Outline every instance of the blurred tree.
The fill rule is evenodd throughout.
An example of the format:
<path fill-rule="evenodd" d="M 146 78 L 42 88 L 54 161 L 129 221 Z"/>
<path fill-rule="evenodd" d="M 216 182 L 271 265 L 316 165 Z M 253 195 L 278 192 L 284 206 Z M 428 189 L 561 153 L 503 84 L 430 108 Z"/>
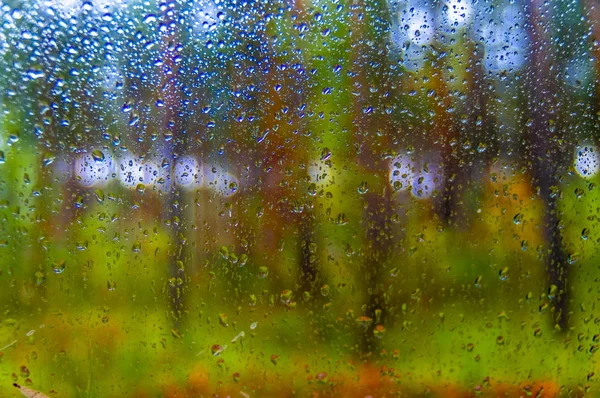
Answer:
<path fill-rule="evenodd" d="M 527 112 L 529 120 L 525 133 L 526 146 L 524 149 L 531 173 L 532 183 L 544 205 L 544 218 L 541 222 L 546 242 L 545 255 L 547 267 L 549 287 L 555 286 L 556 293 L 547 295 L 555 304 L 555 309 L 552 320 L 564 330 L 568 327 L 569 292 L 568 278 L 569 266 L 561 235 L 560 216 L 557 206 L 557 201 L 559 197 L 560 175 L 565 172 L 564 163 L 572 152 L 571 147 L 565 139 L 561 116 L 560 86 L 553 71 L 557 64 L 551 37 L 547 28 L 553 18 L 557 18 L 549 5 L 540 0 L 530 0 L 525 9 L 529 17 L 527 23 L 531 44 L 531 50 L 525 76 L 528 91 L 527 100 Z"/>

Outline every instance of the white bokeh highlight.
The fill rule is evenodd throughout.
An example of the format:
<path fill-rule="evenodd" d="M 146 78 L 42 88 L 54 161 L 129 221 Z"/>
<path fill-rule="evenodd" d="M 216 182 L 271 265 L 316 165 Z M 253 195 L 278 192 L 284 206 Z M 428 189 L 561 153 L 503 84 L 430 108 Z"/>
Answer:
<path fill-rule="evenodd" d="M 322 160 L 316 160 L 308 166 L 308 174 L 310 178 L 311 183 L 314 183 L 321 189 L 331 186 L 335 183 L 334 176 L 330 168 L 331 167 L 326 166 Z"/>
<path fill-rule="evenodd" d="M 407 5 L 399 10 L 392 25 L 391 38 L 393 42 L 402 53 L 405 67 L 409 70 L 416 71 L 423 67 L 428 49 L 434 38 L 435 32 L 435 17 L 433 9 L 419 5 L 413 6 Z"/>
<path fill-rule="evenodd" d="M 225 15 L 222 11 L 221 0 L 201 0 L 196 2 L 194 7 L 195 23 L 195 27 L 198 32 L 205 33 L 209 33 L 217 31 L 221 22 Z"/>
<path fill-rule="evenodd" d="M 84 187 L 91 187 L 102 186 L 109 182 L 112 176 L 114 169 L 114 162 L 112 156 L 104 151 L 104 160 L 99 161 L 94 158 L 91 153 L 85 153 L 77 155 L 74 165 L 74 175 L 76 180 Z"/>
<path fill-rule="evenodd" d="M 590 85 L 594 79 L 595 74 L 594 67 L 594 62 L 585 51 L 571 58 L 567 63 L 564 69 L 564 77 L 565 81 L 570 88 L 578 90 L 584 89 Z"/>
<path fill-rule="evenodd" d="M 390 185 L 395 192 L 409 192 L 414 197 L 420 199 L 430 198 L 435 192 L 441 188 L 443 180 L 443 170 L 440 164 L 439 156 L 434 153 L 425 153 L 418 156 L 412 156 L 406 153 L 401 153 L 391 160 L 389 164 L 389 181 Z"/>
<path fill-rule="evenodd" d="M 494 17 L 490 18 L 481 28 L 481 38 L 484 43 L 485 49 L 484 67 L 490 73 L 496 73 L 518 71 L 526 64 L 526 56 L 529 46 L 529 39 L 526 31 L 523 27 L 526 21 L 522 9 L 516 5 L 510 5 L 499 10 Z"/>
<path fill-rule="evenodd" d="M 72 173 L 72 169 L 67 161 L 60 159 L 55 159 L 50 166 L 51 173 L 55 182 L 60 183 L 66 183 L 70 178 Z"/>
<path fill-rule="evenodd" d="M 574 156 L 574 168 L 578 175 L 584 178 L 590 178 L 597 174 L 600 169 L 600 158 L 597 147 L 589 144 L 584 144 L 576 148 Z"/>
<path fill-rule="evenodd" d="M 204 186 L 213 191 L 218 195 L 224 197 L 230 197 L 236 194 L 239 190 L 239 182 L 235 175 L 225 168 L 220 166 L 204 166 L 203 170 L 204 172 Z"/>
<path fill-rule="evenodd" d="M 427 156 L 422 161 L 418 172 L 415 176 L 412 187 L 412 195 L 417 198 L 424 199 L 432 197 L 435 191 L 439 190 L 442 186 L 442 180 L 443 171 L 437 159 Z"/>
<path fill-rule="evenodd" d="M 166 191 L 171 188 L 171 180 L 169 171 L 170 167 L 166 168 L 162 167 L 162 160 L 153 158 L 151 159 L 146 159 L 144 162 L 144 183 L 147 188 L 155 190 Z"/>
<path fill-rule="evenodd" d="M 444 4 L 441 17 L 442 21 L 442 24 L 448 27 L 456 29 L 466 27 L 472 22 L 474 13 L 474 7 L 470 0 L 447 0 Z"/>
<path fill-rule="evenodd" d="M 191 156 L 185 156 L 175 161 L 174 174 L 173 178 L 176 184 L 181 187 L 190 189 L 199 188 L 203 182 L 203 170 L 202 163 L 197 159 Z"/>
<path fill-rule="evenodd" d="M 109 12 L 123 7 L 127 4 L 128 0 L 92 0 L 88 1 L 82 0 L 43 0 L 38 3 L 48 14 L 53 15 L 57 13 L 64 17 L 67 16 L 74 16 L 84 11 Z"/>
<path fill-rule="evenodd" d="M 137 185 L 144 182 L 144 165 L 135 154 L 126 153 L 118 159 L 116 163 L 116 169 L 117 179 L 120 183 L 123 186 L 130 189 L 135 189 Z"/>
<path fill-rule="evenodd" d="M 415 169 L 416 165 L 411 156 L 405 153 L 401 153 L 392 159 L 389 165 L 389 181 L 391 186 L 398 192 L 410 190 L 412 188 L 412 184 L 415 177 Z"/>

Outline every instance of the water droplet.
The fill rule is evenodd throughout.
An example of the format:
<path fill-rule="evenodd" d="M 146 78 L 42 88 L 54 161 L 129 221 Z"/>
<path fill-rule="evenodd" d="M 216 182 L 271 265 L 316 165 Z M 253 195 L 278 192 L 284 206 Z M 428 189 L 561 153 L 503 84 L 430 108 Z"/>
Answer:
<path fill-rule="evenodd" d="M 55 274 L 60 274 L 64 272 L 66 265 L 66 261 L 63 259 L 58 259 L 52 263 L 52 269 Z"/>
<path fill-rule="evenodd" d="M 386 330 L 384 326 L 382 325 L 376 325 L 373 331 L 374 337 L 379 338 L 379 339 L 383 338 Z"/>
<path fill-rule="evenodd" d="M 548 299 L 552 300 L 556 295 L 558 291 L 558 287 L 555 285 L 553 284 L 549 287 L 548 292 Z"/>
<path fill-rule="evenodd" d="M 219 317 L 219 322 L 222 326 L 227 327 L 229 326 L 229 323 L 227 315 L 223 313 L 221 313 L 217 316 Z"/>
<path fill-rule="evenodd" d="M 239 334 L 234 337 L 231 341 L 231 343 L 235 343 L 238 339 L 243 339 L 245 336 L 245 332 L 243 331 L 242 330 Z"/>
<path fill-rule="evenodd" d="M 365 194 L 367 193 L 369 189 L 368 185 L 366 181 L 363 181 L 358 187 L 358 193 L 361 194 Z"/>
<path fill-rule="evenodd" d="M 373 319 L 367 316 L 362 316 L 356 319 L 356 323 L 360 326 L 366 329 L 372 324 L 373 320 Z"/>
<path fill-rule="evenodd" d="M 516 225 L 518 225 L 522 223 L 524 217 L 523 214 L 519 213 L 518 213 L 514 216 L 513 221 L 513 223 Z"/>
<path fill-rule="evenodd" d="M 151 23 L 156 22 L 157 18 L 156 19 L 156 15 L 152 14 L 149 14 L 144 17 L 143 22 L 144 24 L 148 24 Z"/>
<path fill-rule="evenodd" d="M 339 213 L 335 220 L 335 224 L 338 225 L 344 225 L 348 224 L 349 221 L 344 213 Z"/>
<path fill-rule="evenodd" d="M 258 270 L 258 276 L 260 279 L 264 279 L 268 276 L 269 272 L 268 268 L 265 266 L 260 266 Z"/>
<path fill-rule="evenodd" d="M 94 192 L 95 195 L 98 202 L 99 203 L 103 203 L 105 198 L 104 193 L 101 189 L 96 189 Z"/>
<path fill-rule="evenodd" d="M 579 259 L 579 253 L 577 252 L 572 252 L 574 253 L 569 253 L 567 259 L 568 263 L 571 264 L 571 265 L 576 263 Z"/>
<path fill-rule="evenodd" d="M 95 162 L 102 162 L 105 160 L 105 156 L 103 152 L 99 150 L 95 150 L 93 151 L 92 152 L 92 157 Z"/>
<path fill-rule="evenodd" d="M 53 163 L 55 161 L 56 157 L 56 156 L 50 153 L 46 153 L 43 155 L 42 162 L 45 167 L 46 167 Z"/>
<path fill-rule="evenodd" d="M 499 272 L 499 276 L 500 280 L 505 281 L 509 278 L 508 277 L 509 267 L 505 266 Z"/>
<path fill-rule="evenodd" d="M 285 291 L 284 289 L 280 295 L 280 301 L 285 304 L 289 304 L 291 300 L 293 294 L 291 290 L 287 289 Z"/>
<path fill-rule="evenodd" d="M 214 344 L 211 348 L 211 349 L 213 356 L 218 356 L 223 352 L 225 348 L 218 344 Z"/>

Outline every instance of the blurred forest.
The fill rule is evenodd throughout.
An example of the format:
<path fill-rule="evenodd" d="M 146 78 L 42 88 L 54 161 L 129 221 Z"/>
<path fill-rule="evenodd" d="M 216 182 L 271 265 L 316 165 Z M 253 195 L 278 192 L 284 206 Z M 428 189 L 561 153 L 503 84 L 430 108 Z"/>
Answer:
<path fill-rule="evenodd" d="M 53 397 L 395 397 L 600 396 L 598 352 L 600 345 L 599 283 L 600 203 L 598 142 L 600 125 L 600 5 L 592 0 L 476 0 L 172 0 L 0 0 L 0 396 L 20 396 L 13 382 Z"/>

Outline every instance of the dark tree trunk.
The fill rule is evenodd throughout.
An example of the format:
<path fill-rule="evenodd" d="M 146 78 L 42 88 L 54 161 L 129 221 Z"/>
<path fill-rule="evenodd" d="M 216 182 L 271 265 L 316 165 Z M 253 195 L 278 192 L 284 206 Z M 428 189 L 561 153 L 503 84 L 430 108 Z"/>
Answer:
<path fill-rule="evenodd" d="M 467 227 L 472 223 L 472 216 L 469 211 L 466 194 L 476 191 L 474 183 L 477 179 L 478 172 L 477 167 L 483 168 L 488 162 L 489 155 L 492 151 L 491 132 L 489 118 L 487 114 L 487 106 L 488 100 L 483 67 L 483 51 L 474 47 L 473 43 L 469 42 L 465 49 L 469 54 L 469 67 L 471 71 L 468 77 L 469 85 L 465 94 L 465 103 L 452 105 L 458 110 L 449 117 L 447 123 L 451 126 L 448 132 L 441 131 L 447 134 L 443 154 L 445 187 L 440 202 L 440 217 L 448 226 Z M 467 124 L 462 124 L 461 117 L 455 113 L 462 112 L 467 117 Z"/>
<path fill-rule="evenodd" d="M 564 249 L 559 225 L 560 217 L 557 207 L 558 193 L 556 189 L 558 185 L 558 175 L 561 171 L 562 152 L 567 149 L 560 146 L 560 127 L 558 123 L 559 114 L 558 85 L 555 77 L 551 38 L 548 33 L 550 7 L 543 4 L 542 0 L 531 0 L 528 4 L 527 14 L 529 19 L 527 23 L 531 45 L 530 62 L 528 66 L 526 80 L 528 87 L 528 112 L 531 122 L 526 134 L 527 152 L 530 163 L 533 186 L 543 203 L 543 234 L 547 247 L 545 259 L 549 285 L 556 285 L 556 294 L 551 298 L 554 302 L 554 321 L 564 330 L 568 323 L 568 270 L 567 256 Z"/>
<path fill-rule="evenodd" d="M 368 297 L 365 316 L 372 319 L 361 338 L 360 343 L 360 351 L 364 356 L 374 352 L 377 347 L 374 331 L 377 325 L 384 325 L 386 314 L 383 301 L 383 287 L 381 283 L 385 266 L 390 258 L 393 242 L 393 233 L 390 218 L 394 211 L 394 203 L 391 190 L 386 188 L 383 193 L 366 193 L 367 205 L 363 219 L 365 224 L 363 228 L 366 232 L 363 256 L 362 269 L 365 279 L 365 284 L 368 290 Z M 380 310 L 379 320 L 377 314 Z"/>
<path fill-rule="evenodd" d="M 301 271 L 301 286 L 303 292 L 309 292 L 312 296 L 316 290 L 317 277 L 318 279 L 316 253 L 311 253 L 311 243 L 316 243 L 315 230 L 315 225 L 314 216 L 311 210 L 305 209 L 302 217 L 299 222 L 299 234 L 298 238 L 300 242 L 299 264 Z"/>

